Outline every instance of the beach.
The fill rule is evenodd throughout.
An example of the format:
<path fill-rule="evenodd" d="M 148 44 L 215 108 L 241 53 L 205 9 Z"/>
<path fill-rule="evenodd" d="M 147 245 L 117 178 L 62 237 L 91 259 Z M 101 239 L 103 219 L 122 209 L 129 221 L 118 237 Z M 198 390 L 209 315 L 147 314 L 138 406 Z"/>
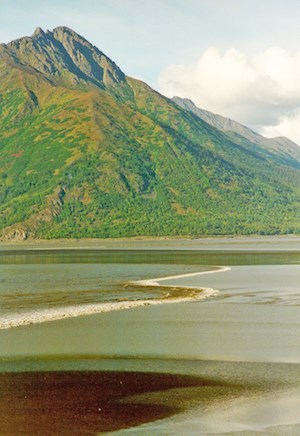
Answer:
<path fill-rule="evenodd" d="M 7 435 L 22 432 L 29 434 L 75 434 L 95 434 L 104 432 L 147 434 L 210 434 L 235 433 L 249 435 L 259 431 L 268 434 L 295 434 L 299 431 L 300 379 L 299 265 L 300 257 L 299 243 L 277 242 L 255 242 L 240 243 L 240 251 L 236 241 L 212 241 L 210 249 L 200 243 L 186 241 L 182 246 L 175 240 L 159 250 L 156 241 L 154 247 L 105 250 L 58 252 L 45 251 L 42 256 L 31 249 L 1 254 L 1 296 L 4 303 L 0 323 L 10 316 L 19 321 L 18 327 L 8 326 L 0 331 L 0 382 L 2 395 L 0 414 Z M 38 318 L 52 310 L 68 314 L 74 307 L 87 312 L 60 319 Z M 117 306 L 124 304 L 127 310 L 104 311 L 91 314 L 88 310 L 97 305 Z M 31 325 L 22 325 L 20 320 L 27 316 L 34 303 L 36 310 Z M 55 271 L 57 280 L 50 290 L 44 279 Z M 27 273 L 32 277 L 31 282 L 21 286 Z M 17 311 L 15 299 L 23 304 Z M 68 277 L 75 278 L 67 289 Z M 98 301 L 100 293 L 106 301 Z M 67 283 L 61 282 L 64 274 Z"/>

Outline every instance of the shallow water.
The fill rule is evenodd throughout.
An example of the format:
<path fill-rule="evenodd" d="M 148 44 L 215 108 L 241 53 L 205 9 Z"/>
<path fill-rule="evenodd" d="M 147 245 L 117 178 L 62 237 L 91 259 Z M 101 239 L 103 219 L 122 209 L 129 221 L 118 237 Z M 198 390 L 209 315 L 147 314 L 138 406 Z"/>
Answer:
<path fill-rule="evenodd" d="M 193 242 L 192 251 L 186 242 L 184 251 L 173 244 L 172 249 L 158 250 L 157 243 L 151 251 L 138 250 L 50 252 L 0 252 L 0 287 L 1 317 L 9 313 L 17 316 L 29 310 L 44 310 L 51 307 L 81 306 L 107 301 L 162 297 L 162 291 L 147 287 L 123 288 L 127 281 L 155 279 L 162 285 L 205 287 L 218 289 L 219 293 L 205 300 L 152 306 L 50 322 L 0 331 L 1 371 L 81 370 L 149 371 L 191 375 L 217 380 L 219 388 L 187 388 L 171 391 L 169 396 L 154 392 L 126 399 L 130 403 L 159 405 L 161 401 L 178 401 L 185 405 L 185 411 L 174 416 L 128 430 L 132 433 L 153 434 L 212 434 L 221 433 L 252 434 L 256 432 L 270 434 L 299 434 L 300 374 L 300 245 L 284 241 L 283 245 L 272 243 L 271 251 L 266 251 L 266 243 L 256 252 L 254 244 L 241 245 L 239 251 L 237 242 L 229 241 L 231 249 L 226 251 L 226 243 L 216 249 L 216 242 L 211 243 L 211 250 L 203 251 Z M 230 270 L 195 276 L 195 272 L 214 271 L 216 266 L 229 266 Z M 183 274 L 189 276 L 164 280 L 160 278 Z"/>

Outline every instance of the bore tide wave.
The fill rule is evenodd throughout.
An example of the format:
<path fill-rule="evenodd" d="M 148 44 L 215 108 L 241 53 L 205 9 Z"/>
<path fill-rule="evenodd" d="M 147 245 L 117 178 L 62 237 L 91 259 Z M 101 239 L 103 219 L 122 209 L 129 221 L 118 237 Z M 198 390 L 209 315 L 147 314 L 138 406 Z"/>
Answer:
<path fill-rule="evenodd" d="M 176 286 L 176 284 L 160 285 L 163 281 L 207 274 L 223 272 L 231 268 L 223 267 L 212 271 L 185 274 L 139 281 L 129 282 L 127 286 L 137 287 L 141 286 L 148 287 L 157 286 L 169 291 L 163 298 L 143 299 L 132 301 L 123 301 L 64 306 L 65 307 L 38 309 L 40 310 L 5 315 L 0 318 L 0 329 L 7 329 L 22 326 L 76 317 L 128 309 L 145 306 L 173 303 L 187 302 L 204 299 L 218 294 L 218 290 L 210 288 L 182 286 Z M 177 290 L 175 297 L 172 291 Z"/>

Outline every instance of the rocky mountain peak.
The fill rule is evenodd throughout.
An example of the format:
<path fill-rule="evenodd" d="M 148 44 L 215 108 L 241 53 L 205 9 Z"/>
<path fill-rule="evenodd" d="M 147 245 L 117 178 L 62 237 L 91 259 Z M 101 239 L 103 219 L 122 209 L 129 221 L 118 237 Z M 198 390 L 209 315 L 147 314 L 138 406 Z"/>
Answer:
<path fill-rule="evenodd" d="M 17 63 L 33 70 L 46 76 L 51 80 L 56 82 L 62 80 L 64 84 L 69 83 L 74 86 L 80 83 L 91 83 L 102 88 L 118 88 L 119 85 L 126 85 L 126 76 L 114 62 L 98 49 L 81 36 L 68 27 L 60 26 L 51 31 L 45 31 L 39 27 L 35 31 L 31 37 L 24 37 L 11 42 L 5 46 L 6 52 Z"/>
<path fill-rule="evenodd" d="M 46 35 L 45 34 L 45 32 L 39 27 L 37 27 L 32 36 L 34 37 L 38 37 Z"/>
<path fill-rule="evenodd" d="M 84 39 L 83 37 L 78 34 L 70 28 L 66 26 L 59 26 L 53 29 L 53 34 L 57 35 L 60 34 L 66 34 L 70 35 L 74 37 L 79 37 L 83 39 Z"/>

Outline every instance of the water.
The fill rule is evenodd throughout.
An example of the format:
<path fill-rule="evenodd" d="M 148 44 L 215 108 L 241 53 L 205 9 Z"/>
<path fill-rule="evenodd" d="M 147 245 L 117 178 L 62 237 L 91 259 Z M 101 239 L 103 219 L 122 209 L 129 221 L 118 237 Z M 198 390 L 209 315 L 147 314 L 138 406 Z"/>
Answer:
<path fill-rule="evenodd" d="M 81 260 L 79 253 L 75 253 L 67 258 L 63 255 L 57 254 L 41 255 L 45 262 L 43 263 L 39 253 L 15 256 L 2 255 L 3 263 L 0 267 L 1 276 L 0 289 L 0 329 L 33 323 L 116 309 L 137 306 L 141 303 L 153 304 L 166 297 L 169 293 L 160 287 L 152 287 L 130 286 L 138 279 L 145 279 L 157 274 L 176 274 L 180 269 L 188 273 L 201 270 L 206 271 L 207 267 L 183 265 L 153 264 L 135 263 L 133 258 L 132 263 L 120 263 L 120 256 L 117 256 L 117 263 L 108 263 L 109 258 L 99 257 L 100 263 L 87 263 L 84 252 Z M 94 256 L 90 261 L 95 262 Z"/>
<path fill-rule="evenodd" d="M 81 307 L 114 302 L 155 300 L 163 298 L 167 289 L 143 286 L 123 286 L 128 282 L 155 279 L 160 285 L 218 289 L 218 293 L 205 300 L 139 307 L 95 315 L 77 317 L 27 326 L 0 330 L 1 371 L 90 370 L 146 371 L 150 372 L 195 375 L 205 380 L 215 380 L 216 386 L 174 389 L 168 394 L 150 392 L 126 399 L 129 404 L 182 404 L 182 412 L 171 417 L 126 430 L 134 434 L 253 434 L 257 433 L 298 435 L 300 431 L 300 282 L 300 240 L 295 239 L 289 244 L 288 240 L 265 242 L 206 242 L 205 250 L 200 242 L 169 242 L 160 251 L 157 242 L 147 250 L 135 249 L 131 246 L 121 250 L 107 250 L 25 251 L 3 250 L 0 254 L 0 321 L 8 316 L 20 317 L 31 312 L 46 312 L 54 308 L 66 311 L 68 307 Z M 230 267 L 225 270 L 217 270 L 221 266 Z"/>

